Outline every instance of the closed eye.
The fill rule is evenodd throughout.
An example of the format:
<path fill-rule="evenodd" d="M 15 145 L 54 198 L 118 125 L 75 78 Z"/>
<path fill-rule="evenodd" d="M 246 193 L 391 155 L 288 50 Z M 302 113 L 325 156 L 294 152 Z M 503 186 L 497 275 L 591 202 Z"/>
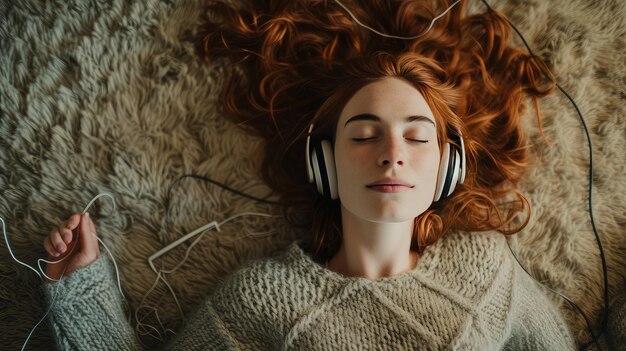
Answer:
<path fill-rule="evenodd" d="M 370 137 L 372 138 L 352 138 L 353 141 L 358 142 L 364 142 L 370 140 L 375 139 L 375 137 Z M 409 141 L 416 142 L 425 143 L 429 142 L 427 140 L 423 140 L 407 139 Z"/>

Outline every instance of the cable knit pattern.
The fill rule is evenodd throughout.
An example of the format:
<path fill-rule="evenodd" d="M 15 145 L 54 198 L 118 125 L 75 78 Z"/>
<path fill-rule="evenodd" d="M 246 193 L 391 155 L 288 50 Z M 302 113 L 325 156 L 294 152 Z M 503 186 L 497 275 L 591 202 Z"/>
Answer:
<path fill-rule="evenodd" d="M 495 233 L 463 233 L 449 235 L 425 251 L 415 269 L 395 276 L 373 280 L 357 277 L 346 277 L 318 265 L 295 241 L 280 255 L 250 262 L 232 274 L 200 307 L 171 342 L 164 347 L 169 350 L 330 350 L 334 349 L 373 350 L 500 350 L 575 350 L 574 342 L 559 312 L 542 291 L 517 265 L 510 255 L 503 236 Z M 121 350 L 140 349 L 123 312 L 122 302 L 116 289 L 109 259 L 102 255 L 95 263 L 54 284 L 45 284 L 49 300 L 58 291 L 57 303 L 52 307 L 50 319 L 58 346 L 64 350 Z"/>
<path fill-rule="evenodd" d="M 114 279 L 114 271 L 113 266 L 106 255 L 102 255 L 87 268 L 77 270 L 57 283 L 44 283 L 48 304 L 52 305 L 48 316 L 59 350 L 131 350 L 140 349 L 135 339 L 134 332 L 128 323 L 124 313 L 123 303 Z"/>

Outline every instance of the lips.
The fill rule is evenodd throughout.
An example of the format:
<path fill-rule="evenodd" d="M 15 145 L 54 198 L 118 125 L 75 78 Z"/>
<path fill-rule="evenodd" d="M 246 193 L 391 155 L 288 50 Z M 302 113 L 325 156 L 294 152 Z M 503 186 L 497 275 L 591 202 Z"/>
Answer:
<path fill-rule="evenodd" d="M 400 186 L 411 188 L 414 187 L 408 183 L 396 178 L 392 178 L 388 177 L 389 178 L 384 178 L 370 184 L 366 186 L 368 187 L 389 186 L 399 187 Z"/>

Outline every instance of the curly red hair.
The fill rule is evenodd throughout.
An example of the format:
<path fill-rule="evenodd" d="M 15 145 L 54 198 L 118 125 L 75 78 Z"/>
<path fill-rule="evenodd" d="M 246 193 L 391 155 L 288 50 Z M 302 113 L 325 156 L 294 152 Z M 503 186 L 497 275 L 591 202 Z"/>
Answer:
<path fill-rule="evenodd" d="M 537 99 L 555 90 L 552 82 L 541 78 L 541 60 L 509 45 L 510 25 L 497 10 L 467 16 L 464 1 L 440 18 L 426 34 L 412 40 L 383 38 L 360 26 L 336 2 L 320 0 L 294 1 L 254 1 L 254 8 L 235 8 L 223 2 L 212 2 L 202 24 L 198 49 L 202 57 L 209 63 L 225 57 L 231 64 L 226 66 L 226 83 L 220 97 L 222 111 L 226 117 L 247 131 L 264 139 L 260 174 L 286 205 L 283 213 L 289 222 L 299 228 L 313 228 L 309 243 L 316 259 L 320 262 L 333 256 L 341 244 L 341 216 L 339 202 L 318 196 L 314 186 L 307 181 L 304 157 L 306 136 L 310 124 L 315 123 L 315 137 L 334 139 L 334 131 L 341 111 L 351 96 L 367 84 L 383 77 L 397 77 L 412 83 L 425 98 L 437 120 L 440 149 L 450 131 L 459 131 L 464 137 L 467 162 L 467 172 L 464 184 L 457 187 L 451 196 L 434 204 L 415 219 L 412 248 L 421 250 L 434 243 L 450 230 L 473 231 L 495 230 L 507 235 L 518 232 L 527 225 L 530 217 L 530 203 L 516 187 L 530 163 L 520 117 L 525 107 L 524 99 L 529 97 L 533 100 L 539 126 L 542 122 Z M 400 36 L 414 36 L 425 32 L 434 18 L 451 5 L 444 0 L 435 8 L 430 1 L 399 1 L 367 0 L 346 3 L 361 22 L 380 31 Z"/>

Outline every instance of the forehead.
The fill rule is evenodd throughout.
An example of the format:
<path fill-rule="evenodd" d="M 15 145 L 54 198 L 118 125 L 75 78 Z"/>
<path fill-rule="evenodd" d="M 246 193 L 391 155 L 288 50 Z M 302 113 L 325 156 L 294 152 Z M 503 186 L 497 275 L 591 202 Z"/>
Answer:
<path fill-rule="evenodd" d="M 391 77 L 385 77 L 374 82 L 367 84 L 356 92 L 348 101 L 341 112 L 338 123 L 338 127 L 342 128 L 348 120 L 357 115 L 366 114 L 371 114 L 379 117 L 381 122 L 388 122 L 403 121 L 409 116 L 422 116 L 426 117 L 432 121 L 432 125 L 435 125 L 434 115 L 423 96 L 412 84 L 403 79 Z"/>

